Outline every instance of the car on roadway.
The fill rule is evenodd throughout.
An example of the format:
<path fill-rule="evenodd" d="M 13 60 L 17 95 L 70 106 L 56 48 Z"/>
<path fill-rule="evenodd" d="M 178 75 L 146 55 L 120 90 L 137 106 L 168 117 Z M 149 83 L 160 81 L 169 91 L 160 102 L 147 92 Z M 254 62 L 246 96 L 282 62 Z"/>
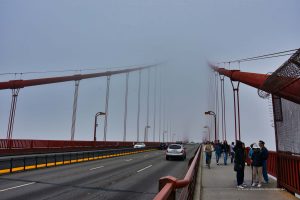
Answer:
<path fill-rule="evenodd" d="M 168 147 L 169 146 L 165 143 L 160 143 L 159 149 L 162 150 L 166 150 Z"/>
<path fill-rule="evenodd" d="M 136 143 L 134 146 L 134 148 L 145 148 L 147 146 L 143 143 Z"/>
<path fill-rule="evenodd" d="M 186 152 L 184 146 L 181 144 L 170 144 L 167 149 L 166 152 L 166 160 L 168 160 L 172 158 L 181 158 L 183 160 L 187 159 L 186 158 Z"/>

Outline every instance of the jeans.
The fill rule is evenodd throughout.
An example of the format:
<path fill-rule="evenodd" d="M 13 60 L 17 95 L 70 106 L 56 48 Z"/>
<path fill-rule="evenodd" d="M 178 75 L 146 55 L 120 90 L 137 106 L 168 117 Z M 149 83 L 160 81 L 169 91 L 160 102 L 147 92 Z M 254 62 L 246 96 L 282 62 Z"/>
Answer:
<path fill-rule="evenodd" d="M 206 152 L 206 164 L 209 165 L 211 161 L 211 157 L 212 157 L 211 153 Z"/>
<path fill-rule="evenodd" d="M 265 182 L 269 182 L 267 170 L 267 160 L 264 160 L 263 162 L 262 171 L 263 177 L 265 181 Z"/>
<path fill-rule="evenodd" d="M 216 152 L 215 154 L 216 158 L 216 162 L 219 163 L 219 158 L 221 157 L 221 153 L 217 152 L 219 153 Z"/>
<path fill-rule="evenodd" d="M 225 151 L 224 153 L 224 165 L 227 165 L 227 159 L 228 155 Z"/>

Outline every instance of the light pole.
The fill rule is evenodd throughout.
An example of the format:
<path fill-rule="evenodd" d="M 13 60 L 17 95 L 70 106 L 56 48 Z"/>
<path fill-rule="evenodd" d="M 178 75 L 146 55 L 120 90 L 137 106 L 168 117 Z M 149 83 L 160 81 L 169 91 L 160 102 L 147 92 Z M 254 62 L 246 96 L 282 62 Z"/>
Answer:
<path fill-rule="evenodd" d="M 98 125 L 97 121 L 97 117 L 101 115 L 106 115 L 106 113 L 102 112 L 98 112 L 95 114 L 94 129 L 94 142 L 96 142 L 96 130 Z"/>
<path fill-rule="evenodd" d="M 208 130 L 208 134 L 209 138 L 208 136 L 209 142 L 211 140 L 210 137 L 210 130 L 208 126 L 207 125 L 202 128 L 207 128 Z"/>
<path fill-rule="evenodd" d="M 146 137 L 148 141 L 148 130 L 150 127 L 148 124 L 146 127 L 145 125 L 144 138 L 144 142 L 146 142 Z"/>
<path fill-rule="evenodd" d="M 215 142 L 217 140 L 217 136 L 216 123 L 216 114 L 212 111 L 209 111 L 205 112 L 205 115 L 213 115 L 214 116 L 215 128 Z"/>

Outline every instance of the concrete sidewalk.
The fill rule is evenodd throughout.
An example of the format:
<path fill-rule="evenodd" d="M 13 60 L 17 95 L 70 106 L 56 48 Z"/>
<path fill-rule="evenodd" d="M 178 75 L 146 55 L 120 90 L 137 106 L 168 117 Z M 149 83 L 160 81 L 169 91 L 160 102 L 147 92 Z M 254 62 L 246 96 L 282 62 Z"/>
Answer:
<path fill-rule="evenodd" d="M 202 179 L 201 200 L 253 200 L 257 199 L 266 200 L 300 200 L 294 196 L 286 191 L 276 187 L 276 181 L 270 177 L 270 184 L 265 184 L 260 188 L 255 187 L 251 187 L 251 168 L 246 165 L 245 172 L 245 182 L 248 186 L 244 189 L 237 189 L 236 184 L 236 173 L 233 169 L 233 164 L 230 163 L 230 156 L 228 160 L 229 162 L 228 166 L 223 164 L 223 156 L 220 160 L 221 165 L 216 165 L 216 161 L 214 155 L 211 163 L 211 169 L 208 169 L 205 163 L 205 154 L 203 154 L 202 171 Z"/>

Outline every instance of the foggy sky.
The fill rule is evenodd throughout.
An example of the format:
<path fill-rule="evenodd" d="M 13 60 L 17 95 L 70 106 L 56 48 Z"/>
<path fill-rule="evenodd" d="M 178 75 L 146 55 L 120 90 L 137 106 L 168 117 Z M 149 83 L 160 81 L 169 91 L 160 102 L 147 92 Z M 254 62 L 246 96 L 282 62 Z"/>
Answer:
<path fill-rule="evenodd" d="M 214 1 L 186 0 L 111 0 L 104 1 L 92 0 L 83 1 L 71 0 L 41 1 L 37 0 L 0 0 L 0 73 L 73 69 L 106 68 L 148 64 L 166 61 L 159 69 L 165 71 L 164 83 L 165 89 L 167 121 L 171 123 L 171 129 L 178 139 L 184 136 L 199 142 L 203 136 L 203 126 L 209 125 L 209 119 L 203 113 L 209 109 L 209 92 L 207 60 L 215 62 L 254 56 L 284 50 L 299 48 L 300 40 L 300 28 L 296 24 L 300 16 L 299 12 L 300 2 L 296 0 L 281 1 L 241 0 Z M 74 82 L 55 84 L 21 89 L 18 101 L 13 138 L 54 139 L 70 139 L 70 133 L 74 86 Z M 256 89 L 241 84 L 240 92 L 242 140 L 248 144 L 263 138 L 271 149 L 275 149 L 274 132 L 270 122 L 272 118 L 268 110 L 268 101 L 259 98 Z M 91 140 L 93 132 L 93 119 L 96 112 L 104 111 L 105 101 L 106 77 L 87 80 L 82 80 L 80 84 L 75 140 Z M 112 76 L 107 140 L 122 140 L 125 84 L 125 75 Z M 127 140 L 136 140 L 137 88 L 138 78 L 137 73 L 131 73 L 129 85 L 128 121 Z M 272 72 L 280 66 L 288 57 L 240 64 L 241 70 L 262 73 Z M 10 107 L 11 91 L 3 89 L 0 93 L 0 138 L 5 138 Z M 234 130 L 232 92 L 230 82 L 226 78 L 225 85 L 226 89 L 227 129 L 229 141 L 233 140 Z M 146 120 L 146 73 L 143 73 L 141 117 L 140 129 L 142 138 Z M 52 73 L 50 74 L 29 74 L 21 76 L 5 75 L 0 76 L 0 81 L 7 81 L 17 78 L 28 79 L 67 74 Z M 103 139 L 103 118 L 98 129 L 98 140 Z M 153 128 L 153 101 L 150 102 L 150 124 Z M 150 100 L 153 100 L 153 79 L 152 75 Z M 152 139 L 152 128 L 148 139 Z"/>

